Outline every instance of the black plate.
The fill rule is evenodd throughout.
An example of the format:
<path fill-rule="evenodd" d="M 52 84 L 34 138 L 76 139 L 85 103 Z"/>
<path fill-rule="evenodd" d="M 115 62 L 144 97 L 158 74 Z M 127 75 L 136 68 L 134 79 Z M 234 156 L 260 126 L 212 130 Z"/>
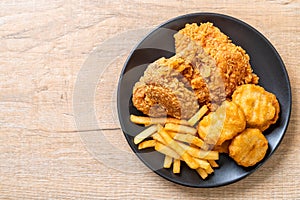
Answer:
<path fill-rule="evenodd" d="M 178 17 L 163 24 L 154 30 L 143 39 L 135 48 L 131 53 L 126 62 L 119 79 L 118 92 L 117 98 L 119 120 L 124 134 L 131 148 L 136 154 L 148 167 L 159 175 L 173 182 L 183 185 L 193 187 L 213 187 L 225 185 L 235 182 L 247 176 L 259 168 L 273 153 L 281 142 L 287 128 L 290 116 L 291 108 L 291 90 L 288 76 L 284 64 L 276 50 L 272 45 L 262 34 L 246 23 L 232 17 L 220 14 L 210 13 L 195 13 Z M 210 175 L 208 179 L 202 180 L 195 171 L 190 169 L 183 163 L 180 175 L 174 175 L 171 170 L 162 168 L 164 156 L 159 153 L 154 151 L 152 148 L 140 151 L 133 142 L 133 137 L 145 128 L 130 122 L 129 118 L 130 114 L 142 115 L 133 107 L 131 99 L 133 86 L 139 80 L 148 64 L 161 57 L 169 57 L 173 55 L 175 51 L 173 34 L 184 27 L 186 23 L 197 23 L 210 21 L 224 33 L 230 37 L 233 42 L 246 50 L 250 57 L 252 67 L 254 71 L 260 78 L 259 84 L 277 96 L 281 107 L 280 117 L 276 124 L 265 131 L 265 134 L 269 142 L 269 148 L 264 160 L 253 167 L 246 168 L 238 166 L 233 160 L 226 155 L 221 154 L 219 162 L 220 168 L 216 169 L 213 175 Z"/>

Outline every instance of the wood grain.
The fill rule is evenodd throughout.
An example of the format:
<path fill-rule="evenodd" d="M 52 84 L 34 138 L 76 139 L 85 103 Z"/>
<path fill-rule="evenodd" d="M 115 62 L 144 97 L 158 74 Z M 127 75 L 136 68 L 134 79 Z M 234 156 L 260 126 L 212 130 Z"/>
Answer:
<path fill-rule="evenodd" d="M 242 0 L 238 1 L 196 0 L 181 1 L 119 0 L 115 1 L 101 0 L 73 1 L 67 0 L 44 1 L 22 0 L 16 1 L 2 0 L 0 4 L 0 93 L 0 199 L 220 199 L 300 199 L 300 175 L 299 165 L 300 159 L 299 136 L 300 116 L 299 106 L 300 72 L 299 49 L 300 43 L 299 14 L 300 4 L 298 0 L 286 0 L 250 1 Z M 91 103 L 87 98 L 75 99 L 74 95 L 78 80 L 86 61 L 94 50 L 112 39 L 134 30 L 146 31 L 176 16 L 194 12 L 215 12 L 230 15 L 249 23 L 268 38 L 278 51 L 285 63 L 292 86 L 293 100 L 291 119 L 287 132 L 280 146 L 272 157 L 258 171 L 241 181 L 224 187 L 209 189 L 188 188 L 171 183 L 151 172 L 132 154 L 120 129 L 116 115 L 115 96 L 119 74 L 128 54 L 143 34 L 131 34 L 127 41 L 123 40 L 120 46 L 116 41 L 111 48 L 101 49 L 109 53 L 111 49 L 119 47 L 120 55 L 114 58 L 108 66 L 102 66 L 102 75 L 98 79 L 95 88 L 90 88 L 95 97 Z M 89 125 L 100 128 L 89 130 L 77 124 L 74 108 L 94 103 L 94 109 L 81 112 L 94 112 L 96 121 L 91 122 L 88 118 L 80 123 L 95 123 Z M 97 143 L 85 143 L 83 137 L 101 130 L 105 140 L 110 144 L 98 150 L 105 156 L 96 157 L 92 149 Z M 110 166 L 105 159 L 114 159 L 115 163 L 124 163 L 118 166 Z M 131 159 L 126 166 L 125 158 Z"/>

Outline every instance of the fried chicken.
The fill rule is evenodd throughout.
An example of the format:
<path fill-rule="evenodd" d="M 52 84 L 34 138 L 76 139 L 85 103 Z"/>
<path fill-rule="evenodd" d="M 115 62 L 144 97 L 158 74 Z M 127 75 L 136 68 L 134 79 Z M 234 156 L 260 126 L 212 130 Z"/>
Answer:
<path fill-rule="evenodd" d="M 186 87 L 184 83 L 188 83 L 184 76 L 180 73 L 180 63 L 177 70 L 173 69 L 165 64 L 165 58 L 161 58 L 148 66 L 144 74 L 140 79 L 135 85 L 133 89 L 133 96 L 132 98 L 133 104 L 137 109 L 150 116 L 155 117 L 160 117 L 168 115 L 180 119 L 186 119 L 191 117 L 199 108 L 198 102 L 196 97 L 193 92 Z"/>
<path fill-rule="evenodd" d="M 174 35 L 175 41 L 176 53 L 178 53 L 185 49 L 188 44 L 185 38 L 187 37 L 199 45 L 203 47 L 204 51 L 212 57 L 216 62 L 216 64 L 219 69 L 222 76 L 223 83 L 225 84 L 225 93 L 228 98 L 238 86 L 247 83 L 258 84 L 258 77 L 252 71 L 249 61 L 249 57 L 245 50 L 240 47 L 233 44 L 229 38 L 210 22 L 206 23 L 202 23 L 199 27 L 196 23 L 190 24 L 186 24 L 185 28 L 181 29 L 179 32 Z"/>

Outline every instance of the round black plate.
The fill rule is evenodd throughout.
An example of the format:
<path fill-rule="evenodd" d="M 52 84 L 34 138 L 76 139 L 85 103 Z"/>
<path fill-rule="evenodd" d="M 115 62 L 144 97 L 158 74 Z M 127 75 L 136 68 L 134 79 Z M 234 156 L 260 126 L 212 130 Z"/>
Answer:
<path fill-rule="evenodd" d="M 273 153 L 280 143 L 284 135 L 288 125 L 291 109 L 291 90 L 288 76 L 284 64 L 276 50 L 272 45 L 262 34 L 246 23 L 232 17 L 220 14 L 210 13 L 195 13 L 178 17 L 163 24 L 147 35 L 135 48 L 131 53 L 123 68 L 119 81 L 117 98 L 119 120 L 124 134 L 131 148 L 136 154 L 148 167 L 159 175 L 173 182 L 183 185 L 193 187 L 213 187 L 225 185 L 235 182 L 247 176 L 259 168 Z M 140 151 L 133 142 L 133 137 L 145 128 L 132 123 L 129 119 L 130 114 L 142 115 L 134 108 L 131 101 L 132 93 L 132 88 L 142 75 L 148 64 L 161 57 L 171 57 L 175 52 L 173 35 L 179 30 L 183 28 L 186 23 L 198 23 L 210 21 L 216 26 L 224 33 L 229 36 L 232 41 L 246 50 L 250 57 L 251 63 L 253 70 L 260 78 L 259 85 L 263 86 L 266 90 L 275 94 L 279 101 L 281 109 L 279 120 L 264 133 L 269 141 L 269 148 L 264 160 L 252 167 L 247 168 L 239 166 L 228 156 L 221 154 L 218 162 L 220 166 L 214 173 L 205 180 L 201 179 L 195 170 L 191 170 L 183 162 L 180 175 L 174 175 L 171 169 L 166 169 L 162 168 L 164 156 L 159 153 L 154 151 L 153 148 Z"/>

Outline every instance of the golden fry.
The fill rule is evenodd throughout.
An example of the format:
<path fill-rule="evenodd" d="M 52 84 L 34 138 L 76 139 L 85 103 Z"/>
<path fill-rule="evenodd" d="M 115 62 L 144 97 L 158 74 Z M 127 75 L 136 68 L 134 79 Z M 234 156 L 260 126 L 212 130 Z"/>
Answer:
<path fill-rule="evenodd" d="M 148 141 L 144 141 L 140 143 L 139 143 L 138 147 L 139 151 L 141 149 L 149 148 L 150 147 L 154 147 L 156 143 L 156 140 L 146 140 Z"/>
<path fill-rule="evenodd" d="M 157 133 L 154 133 L 152 136 L 153 139 L 163 144 L 165 144 L 165 142 L 163 138 Z"/>
<path fill-rule="evenodd" d="M 197 170 L 196 168 L 197 173 L 201 176 L 202 179 L 206 179 L 208 175 L 206 171 L 203 169 L 202 168 L 198 168 Z"/>
<path fill-rule="evenodd" d="M 213 167 L 215 168 L 219 167 L 218 163 L 214 160 L 208 160 L 209 164 Z"/>
<path fill-rule="evenodd" d="M 165 157 L 163 167 L 166 168 L 170 168 L 172 164 L 173 160 L 173 158 L 167 155 L 165 155 Z"/>
<path fill-rule="evenodd" d="M 181 162 L 180 159 L 175 159 L 173 165 L 173 172 L 174 174 L 179 173 L 180 173 L 180 166 Z"/>
<path fill-rule="evenodd" d="M 205 105 L 201 107 L 196 114 L 191 117 L 188 121 L 189 125 L 194 126 L 205 114 L 208 110 L 208 107 Z"/>
<path fill-rule="evenodd" d="M 167 146 L 158 142 L 156 142 L 155 147 L 154 147 L 156 151 L 157 151 L 163 154 L 176 159 L 180 159 L 180 155 L 174 151 L 174 150 Z"/>
<path fill-rule="evenodd" d="M 172 123 L 176 124 L 189 125 L 188 121 L 184 120 L 180 120 L 175 118 L 162 118 L 146 117 L 142 116 L 130 115 L 130 119 L 133 123 L 140 124 L 148 125 L 157 124 L 161 124 Z"/>
<path fill-rule="evenodd" d="M 193 147 L 187 145 L 182 143 L 179 143 L 179 147 L 180 146 L 187 152 L 192 156 L 197 158 L 211 160 L 218 160 L 219 158 L 219 153 L 216 151 L 207 151 Z"/>
<path fill-rule="evenodd" d="M 189 126 L 175 124 L 171 123 L 167 123 L 166 125 L 165 123 L 165 129 L 169 131 L 184 133 L 194 135 L 196 135 L 197 131 L 198 130 L 194 128 Z"/>
<path fill-rule="evenodd" d="M 212 167 L 210 166 L 206 169 L 205 170 L 207 174 L 210 174 L 214 172 L 214 171 Z"/>
<path fill-rule="evenodd" d="M 193 158 L 197 161 L 195 162 L 199 162 L 198 163 L 200 167 L 200 168 L 207 169 L 210 167 L 210 163 L 206 160 L 204 160 L 197 158 Z"/>
<path fill-rule="evenodd" d="M 182 158 L 187 164 L 190 168 L 195 169 L 199 167 L 198 163 L 179 145 L 179 143 L 172 139 L 170 135 L 163 129 L 161 129 L 158 133 L 160 134 L 165 141 L 167 145 L 180 155 Z"/>
<path fill-rule="evenodd" d="M 202 148 L 206 150 L 208 149 L 208 145 L 207 145 L 199 138 L 195 136 L 188 134 L 184 134 L 172 132 L 169 132 L 170 136 L 176 140 L 184 142 L 191 144 L 193 144 L 198 147 Z"/>
<path fill-rule="evenodd" d="M 144 130 L 134 137 L 134 142 L 135 144 L 139 144 L 141 142 L 145 139 L 149 137 L 154 133 L 157 131 L 157 126 L 155 125 L 153 125 L 149 127 Z"/>

